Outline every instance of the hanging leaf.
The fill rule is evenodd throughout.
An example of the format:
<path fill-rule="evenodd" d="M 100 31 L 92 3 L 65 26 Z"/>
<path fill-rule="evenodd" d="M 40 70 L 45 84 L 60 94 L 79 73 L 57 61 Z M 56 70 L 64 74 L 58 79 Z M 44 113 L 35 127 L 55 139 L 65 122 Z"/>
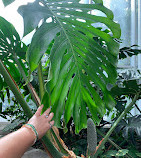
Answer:
<path fill-rule="evenodd" d="M 75 127 L 75 131 L 78 133 L 80 129 L 85 128 L 87 123 L 87 108 L 91 112 L 93 120 L 97 123 L 99 123 L 101 118 L 105 114 L 106 108 L 111 109 L 114 105 L 114 101 L 110 93 L 107 89 L 107 84 L 114 84 L 116 80 L 116 69 L 117 57 L 119 50 L 119 44 L 113 39 L 120 37 L 121 30 L 119 25 L 113 21 L 113 14 L 110 10 L 103 6 L 102 0 L 95 0 L 95 4 L 80 4 L 78 0 L 61 1 L 57 0 L 51 0 L 47 1 L 41 0 L 43 1 L 36 1 L 25 6 L 21 6 L 18 11 L 24 17 L 25 34 L 26 34 L 37 28 L 37 30 L 33 37 L 31 44 L 27 52 L 27 58 L 31 71 L 34 71 L 37 67 L 41 59 L 51 42 L 54 40 L 50 55 L 50 72 L 48 78 L 48 83 L 45 85 L 50 97 L 50 105 L 52 106 L 52 110 L 55 114 L 54 118 L 57 126 L 60 126 L 60 119 L 63 113 L 64 113 L 65 122 L 67 123 L 72 115 L 73 116 Z M 111 35 L 107 32 L 105 32 L 93 26 L 98 23 L 106 25 L 110 31 Z M 104 13 L 105 16 L 90 15 L 93 10 L 98 10 Z M 95 37 L 104 41 L 105 45 L 103 48 L 95 39 Z M 41 26 L 38 28 L 38 21 L 42 22 Z"/>
<path fill-rule="evenodd" d="M 109 150 L 108 152 L 103 155 L 106 157 L 116 156 L 117 151 L 115 150 Z"/>
<path fill-rule="evenodd" d="M 121 83 L 123 84 L 119 85 L 121 86 L 117 85 L 111 89 L 111 91 L 114 97 L 115 95 L 115 97 L 118 96 L 127 95 L 131 98 L 133 98 L 137 92 L 141 92 L 141 85 L 138 80 L 134 79 L 132 80 L 127 80 L 126 82 L 126 80 Z M 137 98 L 140 99 L 141 97 Z"/>
<path fill-rule="evenodd" d="M 0 17 L 0 58 L 3 62 L 6 67 L 7 68 L 14 79 L 15 81 L 19 81 L 21 77 L 20 73 L 14 60 L 14 58 L 13 56 L 15 55 L 19 57 L 19 61 L 25 72 L 25 74 L 29 74 L 27 73 L 27 69 L 26 67 L 23 63 L 25 59 L 25 53 L 27 49 L 27 46 L 23 43 L 21 42 L 19 34 L 18 34 L 13 25 L 6 20 L 2 17 Z"/>
<path fill-rule="evenodd" d="M 114 157 L 124 156 L 130 151 L 126 149 L 121 149 L 123 150 L 117 150 L 119 151 L 114 150 L 110 150 L 105 154 L 104 155 L 104 156 L 109 157 L 113 156 L 111 157 L 116 156 Z"/>
<path fill-rule="evenodd" d="M 139 157 L 141 157 L 141 153 L 137 153 L 135 154 Z"/>
<path fill-rule="evenodd" d="M 141 115 L 137 115 L 132 117 L 127 119 L 127 123 L 123 130 L 123 134 L 125 138 L 126 137 L 127 139 L 129 131 L 130 133 L 134 133 L 134 130 L 138 136 L 141 137 Z"/>
<path fill-rule="evenodd" d="M 115 157 L 116 156 L 122 156 L 126 155 L 129 151 L 130 150 L 124 149 L 120 150 L 116 153 Z"/>
<path fill-rule="evenodd" d="M 12 56 L 15 52 L 19 57 L 25 58 L 25 53 L 27 48 L 25 44 L 21 42 L 19 35 L 12 24 L 10 23 L 2 17 L 0 17 L 0 59 L 4 60 L 5 59 L 11 59 L 11 54 Z"/>
<path fill-rule="evenodd" d="M 140 122 L 141 118 L 141 115 L 135 115 L 137 116 L 130 117 L 125 120 L 124 119 L 122 120 L 121 121 L 118 125 L 116 129 L 117 134 L 118 133 L 121 132 L 121 128 L 122 130 L 123 135 L 127 140 L 129 132 L 130 134 L 134 134 L 134 132 L 139 136 L 137 137 L 141 137 L 141 120 Z"/>
<path fill-rule="evenodd" d="M 124 47 L 120 49 L 119 54 L 119 59 L 124 59 L 128 57 L 131 57 L 135 55 L 141 54 L 141 50 L 139 49 L 135 49 L 131 48 L 136 46 L 137 48 L 137 45 L 134 45 L 130 47 Z"/>

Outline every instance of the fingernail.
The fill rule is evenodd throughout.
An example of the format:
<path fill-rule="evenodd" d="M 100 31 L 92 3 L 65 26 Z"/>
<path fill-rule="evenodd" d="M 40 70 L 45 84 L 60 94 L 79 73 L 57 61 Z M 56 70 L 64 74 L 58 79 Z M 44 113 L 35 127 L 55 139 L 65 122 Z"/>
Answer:
<path fill-rule="evenodd" d="M 54 113 L 53 112 L 49 113 L 52 114 L 54 117 Z"/>

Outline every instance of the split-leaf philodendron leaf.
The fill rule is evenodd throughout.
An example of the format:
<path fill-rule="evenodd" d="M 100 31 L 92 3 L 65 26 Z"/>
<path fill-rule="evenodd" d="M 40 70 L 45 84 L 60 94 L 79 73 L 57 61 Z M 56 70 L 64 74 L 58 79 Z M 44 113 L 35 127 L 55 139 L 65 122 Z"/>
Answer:
<path fill-rule="evenodd" d="M 52 109 L 55 114 L 54 118 L 57 126 L 60 126 L 60 119 L 63 113 L 66 124 L 72 115 L 73 118 L 76 132 L 79 132 L 81 129 L 86 127 L 87 121 L 87 112 L 90 111 L 92 118 L 96 123 L 100 123 L 100 119 L 105 114 L 106 108 L 110 109 L 114 106 L 114 101 L 110 93 L 107 88 L 107 84 L 114 84 L 116 79 L 116 69 L 117 57 L 119 50 L 119 45 L 113 38 L 120 38 L 121 29 L 119 25 L 113 21 L 113 12 L 103 6 L 102 0 L 95 0 L 95 4 L 80 4 L 78 0 L 39 0 L 25 6 L 21 6 L 18 11 L 23 16 L 24 22 L 24 29 L 25 35 L 36 29 L 34 36 L 27 52 L 27 58 L 31 71 L 34 71 L 37 67 L 42 57 L 46 51 L 50 43 L 54 40 L 50 55 L 50 72 L 48 78 L 48 82 L 46 86 L 50 100 L 49 102 L 52 107 Z M 105 32 L 94 26 L 94 25 L 101 22 L 101 27 L 105 26 L 110 30 L 110 34 Z M 96 10 L 103 12 L 103 16 L 89 14 Z M 95 38 L 104 40 L 105 46 L 101 46 Z M 39 26 L 39 21 L 41 25 Z"/>
<path fill-rule="evenodd" d="M 21 42 L 20 37 L 18 33 L 12 24 L 2 17 L 0 17 L 0 60 L 2 60 L 4 64 L 14 79 L 14 80 L 19 82 L 20 74 L 20 73 L 17 67 L 13 57 L 15 53 L 20 59 L 25 59 L 25 53 L 27 49 L 27 46 L 23 43 Z M 26 69 L 24 65 L 23 67 L 23 63 L 21 63 L 24 70 L 26 74 L 28 74 Z"/>

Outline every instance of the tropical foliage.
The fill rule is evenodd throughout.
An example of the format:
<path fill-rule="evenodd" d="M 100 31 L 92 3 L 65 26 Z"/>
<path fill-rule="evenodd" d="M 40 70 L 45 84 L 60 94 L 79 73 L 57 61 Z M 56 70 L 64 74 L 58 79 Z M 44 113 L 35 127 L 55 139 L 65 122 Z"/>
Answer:
<path fill-rule="evenodd" d="M 82 4 L 77 0 L 66 0 L 62 1 L 56 0 L 37 0 L 33 3 L 28 3 L 27 5 L 19 7 L 18 12 L 22 15 L 24 22 L 24 36 L 35 30 L 31 43 L 28 47 L 21 41 L 19 36 L 13 25 L 8 22 L 4 18 L 0 17 L 0 62 L 0 88 L 1 92 L 0 95 L 3 101 L 4 101 L 3 89 L 10 99 L 8 85 L 16 97 L 28 118 L 32 117 L 32 112 L 29 106 L 29 99 L 32 98 L 37 107 L 42 103 L 45 105 L 45 109 L 51 106 L 55 115 L 54 117 L 56 126 L 64 129 L 72 118 L 75 126 L 75 133 L 79 133 L 80 130 L 86 128 L 87 124 L 87 118 L 91 117 L 95 124 L 99 124 L 106 111 L 107 110 L 111 110 L 116 103 L 114 99 L 118 96 L 127 95 L 127 89 L 130 94 L 131 81 L 127 83 L 123 81 L 124 87 L 115 86 L 117 75 L 116 66 L 118 58 L 119 48 L 118 40 L 121 32 L 119 24 L 115 23 L 113 19 L 114 17 L 112 12 L 104 6 L 102 0 L 94 0 L 94 4 Z M 60 140 L 59 136 L 53 129 L 51 132 L 56 145 L 52 144 L 50 137 L 44 136 L 42 140 L 46 148 L 52 156 L 61 157 L 64 155 L 70 155 L 70 153 Z M 137 83 L 137 86 L 133 87 L 135 90 L 131 97 L 133 100 L 130 104 L 119 117 L 107 134 L 102 142 L 100 147 L 97 148 L 96 157 L 121 119 L 135 103 L 139 96 L 140 92 L 140 88 Z M 130 50 L 124 49 L 120 50 L 120 58 L 124 58 L 125 51 L 129 56 L 136 55 L 140 52 L 135 49 L 128 49 Z M 126 154 L 128 150 L 122 150 L 120 151 L 116 151 L 115 154 Z M 96 11 L 103 12 L 103 16 L 98 16 L 92 13 Z M 14 0 L 8 2 L 4 0 L 3 1 L 6 6 L 13 2 Z M 97 27 L 97 23 L 101 23 L 101 27 Z M 16 121 L 12 127 L 18 125 Z M 23 94 L 19 93 L 22 88 Z M 118 90 L 118 94 L 114 93 Z M 134 52 L 131 54 L 128 52 Z"/>
<path fill-rule="evenodd" d="M 129 47 L 124 47 L 120 49 L 119 55 L 119 59 L 122 59 L 133 56 L 133 55 L 137 55 L 141 53 L 141 50 L 140 50 L 136 48 L 136 49 L 132 47 L 139 47 L 137 45 L 133 45 Z"/>
<path fill-rule="evenodd" d="M 36 28 L 36 31 L 32 39 L 32 41 L 27 51 L 26 57 L 31 71 L 34 71 L 37 67 L 51 42 L 53 43 L 49 56 L 49 71 L 46 86 L 46 92 L 44 92 L 44 98 L 48 98 L 46 106 L 52 106 L 52 110 L 55 114 L 55 121 L 57 126 L 60 127 L 60 118 L 64 112 L 64 118 L 66 124 L 72 115 L 75 123 L 76 132 L 78 133 L 81 129 L 86 127 L 87 117 L 87 107 L 90 112 L 95 123 L 99 123 L 106 110 L 112 108 L 114 104 L 114 100 L 106 86 L 109 84 L 114 84 L 116 79 L 116 66 L 119 44 L 113 38 L 120 38 L 120 29 L 119 25 L 113 21 L 113 13 L 108 9 L 104 7 L 102 1 L 95 1 L 95 4 L 87 5 L 81 4 L 76 1 L 35 1 L 34 3 L 30 3 L 25 6 L 21 6 L 18 10 L 23 17 L 24 21 L 24 35 L 26 35 Z M 5 36 L 5 44 L 2 51 L 2 57 L 10 52 L 11 55 L 19 56 L 24 55 L 24 53 L 16 54 L 22 51 L 25 47 L 22 47 L 19 37 L 11 24 L 11 29 L 2 26 L 1 31 Z M 109 28 L 112 35 L 103 31 L 98 28 L 94 27 L 95 24 L 101 22 Z M 104 13 L 106 16 L 101 16 L 91 15 L 92 10 L 98 10 Z M 103 40 L 106 46 L 100 46 L 98 42 L 93 38 L 97 37 Z M 3 24 L 5 19 L 1 18 Z M 41 26 L 38 25 L 42 22 Z M 7 29 L 9 30 L 7 34 Z"/>

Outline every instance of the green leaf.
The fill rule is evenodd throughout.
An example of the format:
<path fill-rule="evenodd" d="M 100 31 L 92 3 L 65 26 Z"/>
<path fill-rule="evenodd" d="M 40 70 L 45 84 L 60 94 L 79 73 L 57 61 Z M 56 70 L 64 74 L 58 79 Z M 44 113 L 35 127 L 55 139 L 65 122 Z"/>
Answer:
<path fill-rule="evenodd" d="M 110 150 L 103 155 L 107 157 L 116 156 L 117 151 L 115 150 Z"/>
<path fill-rule="evenodd" d="M 19 81 L 21 77 L 20 73 L 14 60 L 14 56 L 18 56 L 18 59 L 22 67 L 26 74 L 27 74 L 27 67 L 25 67 L 25 56 L 27 48 L 27 46 L 23 43 L 21 42 L 19 34 L 18 34 L 13 25 L 6 20 L 2 17 L 0 17 L 0 58 L 3 62 L 6 67 L 7 68 L 14 79 L 14 80 L 19 82 Z"/>
<path fill-rule="evenodd" d="M 28 3 L 27 7 L 26 5 L 24 5 L 20 7 L 19 6 L 18 12 L 20 13 L 24 20 L 24 36 L 26 35 L 35 29 L 36 29 L 36 28 L 38 25 L 40 21 L 41 20 L 45 18 L 46 20 L 49 16 L 50 18 L 51 13 L 50 10 L 49 10 L 46 8 L 40 5 L 39 6 L 39 1 L 35 1 L 32 5 L 32 3 Z"/>
<path fill-rule="evenodd" d="M 119 150 L 116 154 L 115 156 L 123 156 L 127 154 L 129 150 L 125 149 L 121 149 L 123 150 Z"/>
<path fill-rule="evenodd" d="M 119 59 L 124 59 L 128 57 L 131 57 L 135 55 L 141 54 L 141 50 L 139 49 L 135 49 L 131 48 L 136 46 L 137 47 L 136 45 L 135 45 L 134 45 L 130 47 L 124 47 L 120 49 L 119 55 Z"/>
<path fill-rule="evenodd" d="M 16 0 L 2 0 L 5 7 L 14 2 Z"/>
<path fill-rule="evenodd" d="M 103 1 L 101 0 L 92 0 L 96 3 L 100 3 L 103 4 Z"/>
<path fill-rule="evenodd" d="M 136 132 L 137 137 L 138 136 L 139 137 L 141 137 L 141 120 L 140 122 L 141 118 L 141 115 L 135 115 L 135 116 L 127 118 L 125 119 L 127 120 L 123 119 L 121 120 L 116 128 L 116 132 L 118 133 L 121 132 L 121 128 L 122 130 L 122 132 L 123 138 L 124 136 L 127 140 L 128 138 L 129 133 L 131 136 L 132 134 L 132 138 Z M 133 142 L 133 139 L 132 140 Z"/>
<path fill-rule="evenodd" d="M 139 157 L 141 157 L 141 153 L 137 153 L 135 154 Z"/>
<path fill-rule="evenodd" d="M 130 150 L 124 149 L 118 151 L 114 150 L 109 150 L 105 155 L 106 157 L 117 156 L 115 157 L 119 156 L 117 157 L 121 156 L 125 156 L 128 152 Z"/>
<path fill-rule="evenodd" d="M 42 100 L 41 104 L 45 105 L 44 106 L 42 112 L 42 113 L 47 109 L 50 107 L 50 98 L 48 93 L 46 91 L 45 93 Z"/>
<path fill-rule="evenodd" d="M 58 23 L 56 23 L 52 26 L 51 24 L 44 23 L 38 30 L 35 34 L 34 33 L 33 39 L 29 48 L 27 52 L 27 60 L 29 63 L 29 67 L 30 65 L 31 71 L 32 71 L 36 69 L 44 53 L 46 52 L 47 48 L 51 42 L 55 37 L 56 35 L 60 30 L 59 26 L 58 28 Z M 33 52 L 35 53 L 30 53 Z"/>
<path fill-rule="evenodd" d="M 2 17 L 0 17 L 0 59 L 4 60 L 5 59 L 11 59 L 11 55 L 13 55 L 15 53 L 19 56 L 25 59 L 25 54 L 27 47 L 20 41 L 20 37 L 16 30 L 15 30 L 14 26 Z"/>
<path fill-rule="evenodd" d="M 87 125 L 87 109 L 91 113 L 93 121 L 98 124 L 105 113 L 106 109 L 111 109 L 114 105 L 114 100 L 110 92 L 107 88 L 107 84 L 115 84 L 116 78 L 116 69 L 117 57 L 119 50 L 119 44 L 113 39 L 120 37 L 121 32 L 119 24 L 115 23 L 113 20 L 113 14 L 110 10 L 103 6 L 102 0 L 95 1 L 95 4 L 80 4 L 78 0 L 62 1 L 56 0 L 50 0 L 47 2 L 43 0 L 42 1 L 38 1 L 19 8 L 19 13 L 23 16 L 25 25 L 25 35 L 36 28 L 36 30 L 31 43 L 27 52 L 27 58 L 31 71 L 35 70 L 44 54 L 52 42 L 53 41 L 52 48 L 50 54 L 50 62 L 48 80 L 46 87 L 48 93 L 50 97 L 50 104 L 54 113 L 54 119 L 57 126 L 60 127 L 60 119 L 63 113 L 66 124 L 72 115 L 74 121 L 76 134 Z M 93 26 L 98 23 L 106 25 L 110 31 L 111 35 L 107 32 Z M 104 13 L 106 16 L 100 16 L 88 14 L 93 10 L 98 10 Z M 97 39 L 100 39 L 100 41 L 104 41 L 105 46 L 100 45 Z M 38 29 L 38 22 L 42 20 L 43 22 Z"/>
<path fill-rule="evenodd" d="M 137 79 L 132 79 L 134 80 L 128 80 L 122 81 L 121 85 L 120 86 L 118 85 L 114 86 L 111 90 L 111 91 L 114 97 L 115 96 L 127 95 L 131 98 L 133 98 L 136 93 L 141 91 L 141 85 L 138 81 Z M 140 99 L 141 97 L 137 98 Z"/>
<path fill-rule="evenodd" d="M 141 118 L 141 115 L 138 115 L 128 118 L 126 123 L 123 129 L 123 136 L 127 138 L 128 138 L 128 133 L 131 132 L 129 133 L 134 133 L 134 130 L 138 136 L 141 137 L 141 120 L 140 122 Z M 119 124 L 119 126 L 121 125 L 123 124 Z"/>
<path fill-rule="evenodd" d="M 21 76 L 20 77 L 20 73 L 18 69 L 15 65 L 15 64 L 12 63 L 14 62 L 5 61 L 4 63 L 12 76 L 15 80 L 15 81 L 19 81 Z"/>

